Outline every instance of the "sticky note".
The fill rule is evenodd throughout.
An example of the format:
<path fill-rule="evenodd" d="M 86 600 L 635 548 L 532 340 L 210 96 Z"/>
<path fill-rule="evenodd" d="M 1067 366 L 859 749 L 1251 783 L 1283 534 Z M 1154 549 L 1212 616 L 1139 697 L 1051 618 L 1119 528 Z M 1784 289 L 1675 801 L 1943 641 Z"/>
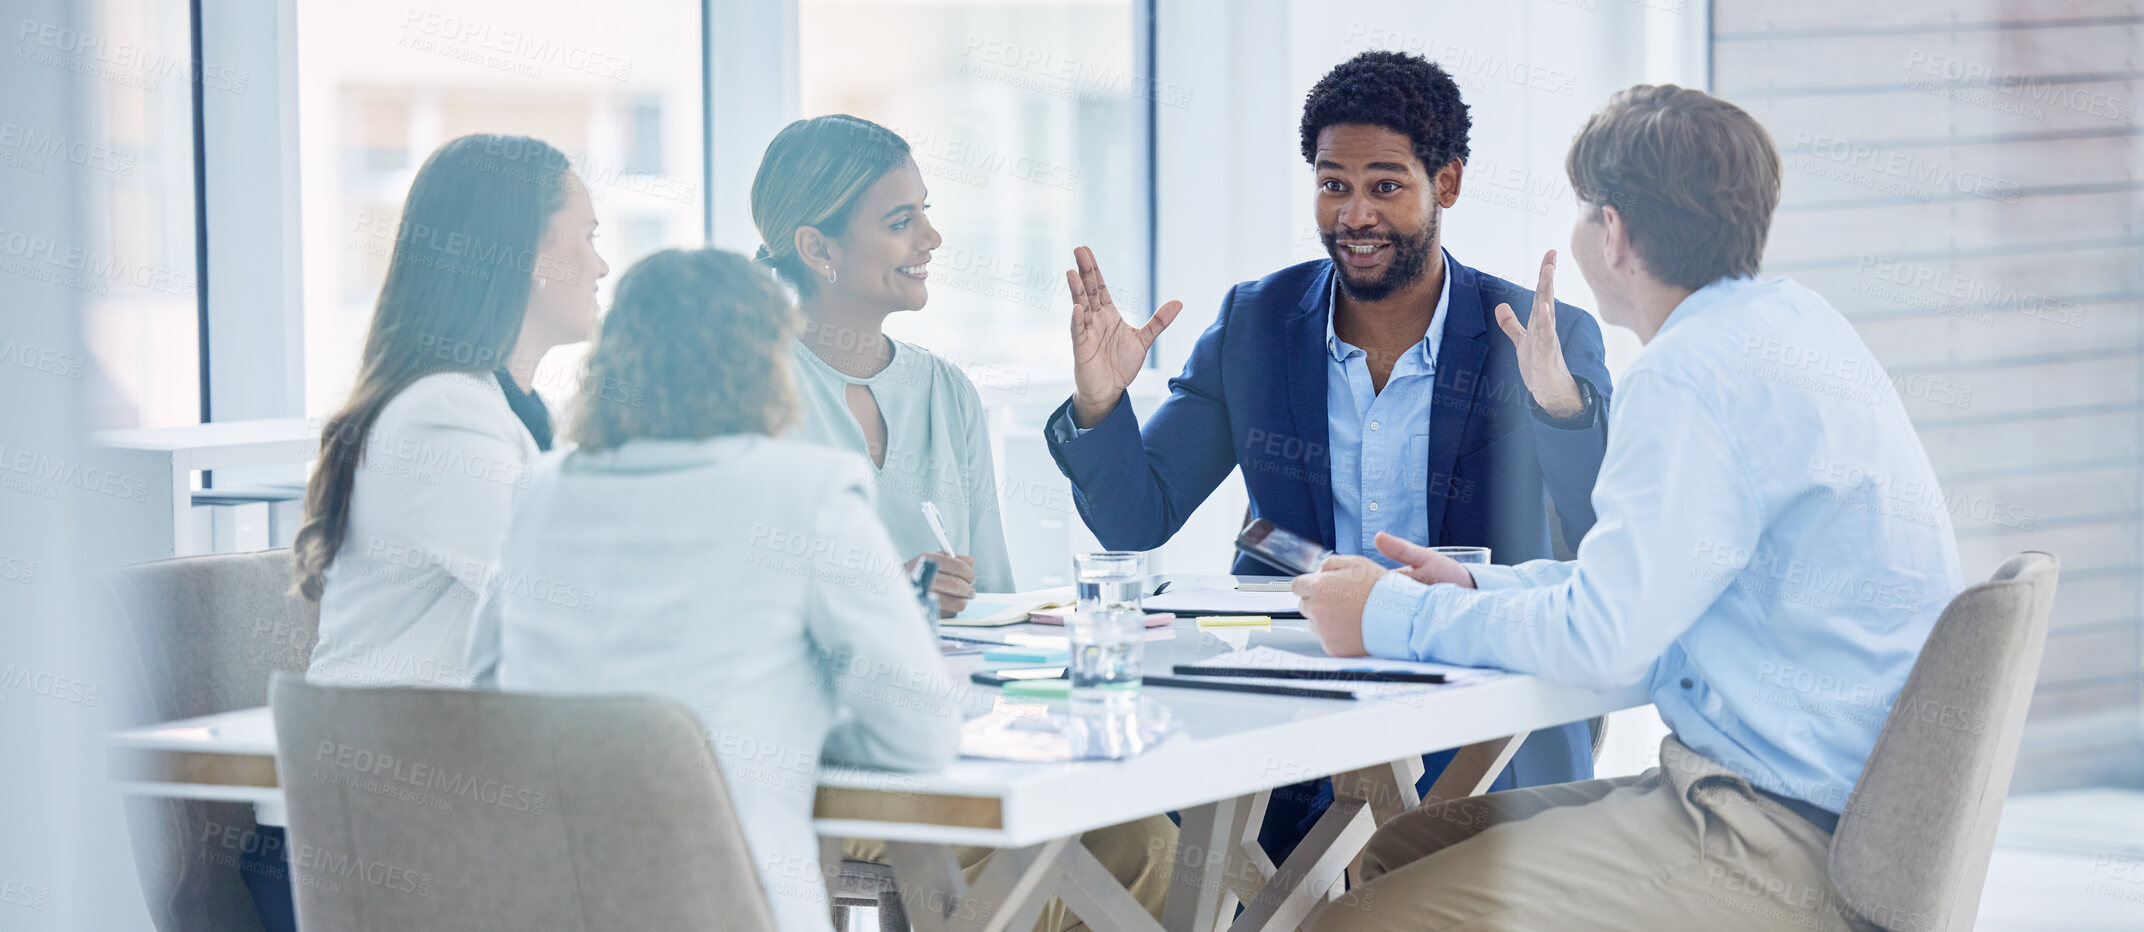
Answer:
<path fill-rule="evenodd" d="M 1061 679 L 1010 680 L 1002 687 L 1004 695 L 1044 698 L 1063 698 L 1069 696 L 1070 680 Z"/>
<path fill-rule="evenodd" d="M 1270 626 L 1272 622 L 1271 616 L 1259 615 L 1212 615 L 1196 617 L 1196 623 L 1201 627 L 1256 626 Z"/>
<path fill-rule="evenodd" d="M 1069 655 L 1066 651 L 1043 649 L 988 650 L 983 656 L 984 662 L 1009 662 L 1046 664 L 1067 662 Z"/>

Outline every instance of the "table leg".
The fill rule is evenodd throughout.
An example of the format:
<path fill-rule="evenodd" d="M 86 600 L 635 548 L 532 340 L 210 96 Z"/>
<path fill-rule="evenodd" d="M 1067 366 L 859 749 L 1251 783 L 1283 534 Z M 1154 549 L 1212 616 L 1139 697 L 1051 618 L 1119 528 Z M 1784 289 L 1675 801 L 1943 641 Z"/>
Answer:
<path fill-rule="evenodd" d="M 1230 932 L 1278 932 L 1295 929 L 1314 907 L 1323 901 L 1348 864 L 1374 831 L 1367 802 L 1354 798 L 1336 798 L 1306 837 L 1255 897 L 1245 902 L 1246 909 L 1229 927 Z"/>
<path fill-rule="evenodd" d="M 1064 860 L 1062 884 L 1057 891 L 1069 910 L 1090 929 L 1118 932 L 1163 932 L 1163 928 L 1084 844 L 1075 842 L 1068 847 Z M 1008 932 L 1023 932 L 1033 924 L 1031 920 L 1028 926 L 1014 926 Z"/>
<path fill-rule="evenodd" d="M 1170 888 L 1163 915 L 1163 925 L 1172 932 L 1215 932 L 1233 913 L 1240 890 L 1256 891 L 1273 871 L 1270 862 L 1256 845 L 1256 836 L 1269 796 L 1268 791 L 1182 810 L 1177 850 L 1173 861 Z M 1264 875 L 1258 874 L 1258 863 L 1264 863 Z"/>
<path fill-rule="evenodd" d="M 1441 802 L 1481 795 L 1503 771 L 1530 732 L 1477 743 L 1460 748 L 1446 769 L 1423 797 L 1422 802 Z"/>

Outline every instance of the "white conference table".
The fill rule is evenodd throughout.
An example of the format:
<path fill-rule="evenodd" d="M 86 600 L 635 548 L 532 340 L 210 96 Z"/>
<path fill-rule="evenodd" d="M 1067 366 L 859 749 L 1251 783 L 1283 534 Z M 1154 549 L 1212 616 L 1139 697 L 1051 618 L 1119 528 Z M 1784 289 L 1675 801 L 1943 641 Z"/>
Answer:
<path fill-rule="evenodd" d="M 1649 703 L 1643 686 L 1604 692 L 1547 683 L 1529 676 L 1504 675 L 1397 698 L 1352 701 L 1148 687 L 1145 695 L 1170 707 L 1181 732 L 1131 760 L 1043 764 L 963 759 L 936 773 L 900 774 L 839 767 L 821 768 L 816 825 L 834 858 L 841 837 L 884 838 L 911 921 L 920 932 L 1026 930 L 1051 896 L 1059 896 L 1094 929 L 1197 931 L 1295 929 L 1320 903 L 1339 897 L 1345 872 L 1377 825 L 1415 805 L 1421 754 L 1454 748 L 1463 749 L 1428 796 L 1445 800 L 1481 793 L 1529 732 Z M 268 708 L 257 708 L 121 731 L 111 735 L 114 778 L 123 794 L 251 802 L 278 823 L 282 801 L 274 770 L 274 729 Z M 1167 907 L 1158 926 L 1077 839 L 1084 832 L 1173 810 L 1183 818 Z M 1173 665 L 1259 645 L 1323 656 L 1303 620 L 1279 620 L 1269 628 L 1205 628 L 1180 619 L 1167 639 L 1147 642 L 1146 670 L 1160 675 Z M 1336 802 L 1284 864 L 1274 865 L 1255 842 L 1270 790 L 1327 775 L 1335 776 Z M 953 857 L 954 844 L 1005 848 L 970 886 Z M 1062 634 L 1061 628 L 1024 624 L 995 629 L 945 629 L 959 635 Z M 994 664 L 955 657 L 960 676 Z M 1178 577 L 1180 583 L 1227 582 L 1229 577 Z"/>

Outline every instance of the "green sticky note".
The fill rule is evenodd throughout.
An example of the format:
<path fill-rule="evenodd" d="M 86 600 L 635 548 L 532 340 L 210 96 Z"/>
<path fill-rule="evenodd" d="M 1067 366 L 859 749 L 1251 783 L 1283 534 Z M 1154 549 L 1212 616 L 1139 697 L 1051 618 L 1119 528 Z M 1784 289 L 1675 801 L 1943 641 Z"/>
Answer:
<path fill-rule="evenodd" d="M 1068 679 L 1037 679 L 1033 680 L 1018 680 L 1007 682 L 1003 687 L 1003 693 L 1008 696 L 1018 696 L 1040 698 L 1065 698 L 1069 696 L 1070 683 Z"/>

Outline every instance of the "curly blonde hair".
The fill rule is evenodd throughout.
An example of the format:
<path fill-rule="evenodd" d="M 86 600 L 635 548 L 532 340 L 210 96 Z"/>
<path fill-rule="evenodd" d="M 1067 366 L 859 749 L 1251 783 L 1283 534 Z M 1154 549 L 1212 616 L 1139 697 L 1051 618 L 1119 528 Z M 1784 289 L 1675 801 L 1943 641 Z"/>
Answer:
<path fill-rule="evenodd" d="M 789 293 L 761 266 L 737 254 L 713 249 L 670 249 L 647 256 L 624 274 L 585 368 L 568 437 L 585 450 L 607 450 L 634 439 L 702 439 L 739 433 L 778 434 L 794 420 L 797 409 L 786 350 L 801 325 Z"/>

